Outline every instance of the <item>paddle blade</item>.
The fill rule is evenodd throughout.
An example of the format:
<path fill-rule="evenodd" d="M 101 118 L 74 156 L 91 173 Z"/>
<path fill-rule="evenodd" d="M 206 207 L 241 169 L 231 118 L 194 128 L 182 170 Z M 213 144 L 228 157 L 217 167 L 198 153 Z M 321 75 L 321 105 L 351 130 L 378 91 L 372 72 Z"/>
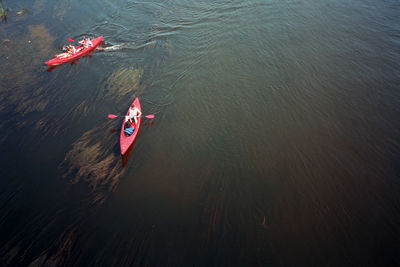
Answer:
<path fill-rule="evenodd" d="M 112 114 L 108 114 L 108 118 L 113 119 L 119 117 L 116 115 Z"/>
<path fill-rule="evenodd" d="M 65 39 L 70 42 L 74 42 L 74 40 L 69 38 Z"/>
<path fill-rule="evenodd" d="M 154 119 L 155 115 L 154 117 L 154 114 L 151 114 L 144 116 L 149 119 Z"/>

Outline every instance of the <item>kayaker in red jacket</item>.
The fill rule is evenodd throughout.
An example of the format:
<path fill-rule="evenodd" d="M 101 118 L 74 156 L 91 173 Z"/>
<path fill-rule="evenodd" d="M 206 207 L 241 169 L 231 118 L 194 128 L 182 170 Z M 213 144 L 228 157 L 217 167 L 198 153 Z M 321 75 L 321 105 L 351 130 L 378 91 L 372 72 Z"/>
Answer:
<path fill-rule="evenodd" d="M 136 125 L 137 123 L 137 118 L 141 116 L 142 114 L 142 113 L 136 106 L 132 105 L 129 110 L 129 115 L 127 116 L 125 116 L 125 124 L 128 120 L 131 124 L 132 123 L 132 119 L 134 119 Z"/>

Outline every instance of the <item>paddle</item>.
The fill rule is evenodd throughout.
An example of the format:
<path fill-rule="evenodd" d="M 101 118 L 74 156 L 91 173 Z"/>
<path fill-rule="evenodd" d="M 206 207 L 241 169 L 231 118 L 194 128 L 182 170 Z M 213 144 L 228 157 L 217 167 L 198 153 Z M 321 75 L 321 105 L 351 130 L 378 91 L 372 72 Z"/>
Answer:
<path fill-rule="evenodd" d="M 74 40 L 70 38 L 65 39 L 70 42 L 74 42 Z"/>
<path fill-rule="evenodd" d="M 108 118 L 113 119 L 119 117 L 126 117 L 124 116 L 112 114 L 108 114 Z M 150 114 L 143 117 L 147 118 L 150 119 L 154 119 L 155 115 L 154 114 Z M 142 117 L 144 116 L 140 116 Z"/>

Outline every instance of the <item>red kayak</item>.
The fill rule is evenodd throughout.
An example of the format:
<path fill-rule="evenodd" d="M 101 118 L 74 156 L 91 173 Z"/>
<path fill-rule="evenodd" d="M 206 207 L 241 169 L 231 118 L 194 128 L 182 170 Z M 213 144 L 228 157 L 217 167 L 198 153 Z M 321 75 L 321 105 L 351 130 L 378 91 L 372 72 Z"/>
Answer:
<path fill-rule="evenodd" d="M 120 142 L 121 154 L 124 155 L 129 148 L 133 143 L 139 131 L 141 122 L 141 117 L 137 117 L 137 124 L 135 124 L 134 120 L 131 124 L 129 121 L 125 123 L 125 117 L 122 124 L 120 136 Z M 141 112 L 141 107 L 140 105 L 139 98 L 137 98 L 133 101 L 132 105 L 133 103 Z M 134 132 L 130 135 L 129 135 L 123 131 L 126 129 L 129 128 L 134 128 Z M 127 116 L 129 116 L 129 108 L 126 115 Z"/>
<path fill-rule="evenodd" d="M 44 63 L 51 66 L 59 65 L 66 62 L 72 61 L 87 54 L 93 50 L 102 42 L 104 36 L 100 36 L 96 38 L 91 40 L 92 44 L 93 45 L 83 49 L 83 45 L 80 45 L 75 48 L 80 51 L 78 51 L 74 54 L 73 55 L 69 55 L 66 53 L 61 54 L 54 58 Z"/>

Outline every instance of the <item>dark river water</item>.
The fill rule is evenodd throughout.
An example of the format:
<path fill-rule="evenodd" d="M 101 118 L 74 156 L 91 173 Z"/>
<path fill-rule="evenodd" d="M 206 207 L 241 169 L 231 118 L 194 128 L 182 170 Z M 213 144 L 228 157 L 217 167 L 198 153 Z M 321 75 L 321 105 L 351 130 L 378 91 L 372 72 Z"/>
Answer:
<path fill-rule="evenodd" d="M 8 17 L 0 26 L 0 266 L 400 266 L 400 3 L 396 0 L 321 0 L 223 0 L 213 1 L 175 0 L 155 1 L 1 0 L 2 7 L 9 7 Z M 144 115 L 155 114 L 155 120 L 144 120 L 136 142 L 128 157 L 122 158 L 119 149 L 119 130 L 123 119 L 108 120 L 107 114 L 125 114 L 135 97 L 139 97 Z M 58 53 L 68 37 L 78 41 L 85 36 L 96 37 L 103 34 L 105 48 L 75 62 L 49 69 L 43 63 Z"/>

